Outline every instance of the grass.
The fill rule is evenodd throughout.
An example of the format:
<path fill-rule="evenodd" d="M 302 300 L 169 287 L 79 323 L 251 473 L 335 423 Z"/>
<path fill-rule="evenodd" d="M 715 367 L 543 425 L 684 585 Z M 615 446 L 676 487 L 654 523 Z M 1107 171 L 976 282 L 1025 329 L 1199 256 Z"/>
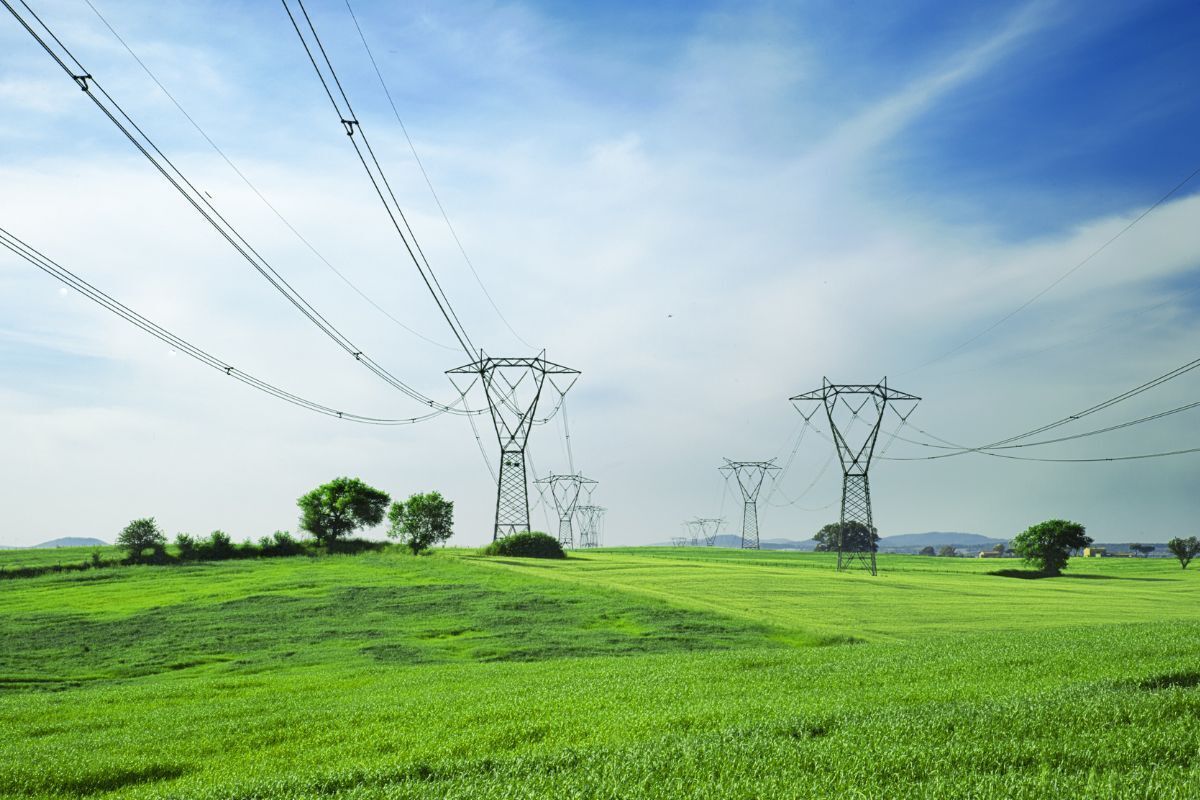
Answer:
<path fill-rule="evenodd" d="M 30 548 L 0 550 L 0 571 L 70 565 L 80 565 L 91 562 L 93 552 L 98 552 L 103 561 L 114 561 L 122 559 L 125 553 L 113 545 L 99 546 L 69 547 L 36 549 Z"/>
<path fill-rule="evenodd" d="M 674 548 L 581 552 L 562 562 L 488 558 L 457 550 L 417 558 L 397 552 L 162 567 L 125 567 L 8 581 L 0 586 L 0 797 L 259 798 L 740 798 L 865 797 L 894 798 L 1194 798 L 1200 773 L 1200 575 L 1160 560 L 1072 560 L 1066 578 L 1032 581 L 992 575 L 996 561 L 880 556 L 881 576 L 835 573 L 824 555 Z"/>

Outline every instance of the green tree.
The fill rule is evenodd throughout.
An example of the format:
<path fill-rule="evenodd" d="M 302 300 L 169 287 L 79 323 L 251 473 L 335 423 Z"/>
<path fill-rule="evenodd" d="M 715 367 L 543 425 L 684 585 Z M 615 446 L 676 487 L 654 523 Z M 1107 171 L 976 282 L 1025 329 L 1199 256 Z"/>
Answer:
<path fill-rule="evenodd" d="M 845 524 L 845 536 L 842 547 L 843 551 L 862 552 L 877 550 L 877 544 L 880 538 L 876 530 L 856 521 L 852 521 Z M 821 528 L 813 538 L 817 542 L 816 551 L 825 552 L 835 552 L 839 549 L 838 544 L 838 536 L 841 523 L 830 523 Z"/>
<path fill-rule="evenodd" d="M 938 556 L 943 557 L 957 557 L 957 551 L 955 546 L 947 544 L 941 547 L 938 552 Z"/>
<path fill-rule="evenodd" d="M 378 525 L 383 519 L 390 497 L 387 493 L 369 486 L 357 478 L 339 477 L 309 492 L 298 499 L 297 504 L 301 511 L 299 527 L 313 535 L 321 544 L 328 545 L 362 527 Z"/>
<path fill-rule="evenodd" d="M 1186 569 L 1190 561 L 1200 554 L 1200 540 L 1195 535 L 1187 538 L 1172 538 L 1167 545 L 1167 549 L 1181 562 L 1181 568 Z"/>
<path fill-rule="evenodd" d="M 1067 563 L 1071 551 L 1086 547 L 1094 541 L 1086 535 L 1084 526 L 1077 523 L 1059 519 L 1055 519 L 1036 524 L 1020 534 L 1012 540 L 1011 547 L 1012 551 L 1047 575 L 1056 576 L 1061 574 Z"/>
<path fill-rule="evenodd" d="M 452 535 L 453 513 L 453 502 L 445 499 L 436 491 L 411 495 L 405 502 L 393 502 L 387 514 L 391 524 L 387 533 L 388 537 L 398 539 L 416 554 L 438 543 L 446 541 Z"/>
<path fill-rule="evenodd" d="M 133 520 L 121 531 L 116 540 L 116 544 L 126 550 L 130 561 L 136 562 L 143 561 L 145 550 L 153 550 L 153 558 L 161 558 L 164 554 L 164 549 L 166 542 L 166 537 L 158 527 L 154 517 Z"/>
<path fill-rule="evenodd" d="M 1006 551 L 1006 544 L 1002 542 L 993 546 L 992 550 L 999 555 L 1003 556 Z"/>
<path fill-rule="evenodd" d="M 936 555 L 936 551 L 934 547 L 930 545 L 926 545 L 920 550 L 919 554 L 923 556 L 927 556 L 931 557 Z"/>

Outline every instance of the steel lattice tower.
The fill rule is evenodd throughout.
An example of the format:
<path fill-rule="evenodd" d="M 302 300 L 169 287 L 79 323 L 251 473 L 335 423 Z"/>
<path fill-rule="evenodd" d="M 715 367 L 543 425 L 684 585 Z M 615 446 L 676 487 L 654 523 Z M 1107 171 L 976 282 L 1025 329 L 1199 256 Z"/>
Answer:
<path fill-rule="evenodd" d="M 715 545 L 720 526 L 724 523 L 724 518 L 695 518 L 684 523 L 692 533 L 693 537 L 697 542 L 703 541 L 705 546 L 711 547 Z"/>
<path fill-rule="evenodd" d="M 600 524 L 606 509 L 600 506 L 589 504 L 582 504 L 577 506 L 576 513 L 579 519 L 579 539 L 581 548 L 594 548 L 600 546 Z"/>
<path fill-rule="evenodd" d="M 558 517 L 558 539 L 563 548 L 574 548 L 573 520 L 577 508 L 581 487 L 595 487 L 597 481 L 585 477 L 579 474 L 559 475 L 552 473 L 547 477 L 537 480 L 535 484 L 544 485 L 549 489 Z"/>
<path fill-rule="evenodd" d="M 781 469 L 774 464 L 774 460 L 751 462 L 736 462 L 725 458 L 725 465 L 719 468 L 727 477 L 731 474 L 736 477 L 744 502 L 744 507 L 741 549 L 760 549 L 759 532 L 757 513 L 757 500 L 764 479 L 772 471 Z"/>
<path fill-rule="evenodd" d="M 489 357 L 480 350 L 480 359 L 446 372 L 464 397 L 477 382 L 482 386 L 500 447 L 500 468 L 498 476 L 494 539 L 530 528 L 528 490 L 526 471 L 526 444 L 547 384 L 561 397 L 571 388 L 580 372 L 546 360 L 544 351 L 532 358 L 507 358 Z"/>
<path fill-rule="evenodd" d="M 838 570 L 849 569 L 857 563 L 869 571 L 871 575 L 877 575 L 876 550 L 868 473 L 884 414 L 889 406 L 905 421 L 921 398 L 889 388 L 885 377 L 880 383 L 873 385 L 834 385 L 824 378 L 822 388 L 790 398 L 799 411 L 804 414 L 800 404 L 821 403 L 825 409 L 833 441 L 843 469 L 843 487 L 838 540 Z M 870 534 L 866 537 L 846 537 L 847 525 L 862 524 Z M 868 431 L 860 439 L 852 429 L 857 421 L 865 421 Z M 905 405 L 908 409 L 902 413 L 897 405 Z M 869 403 L 871 408 L 867 415 L 862 415 Z"/>

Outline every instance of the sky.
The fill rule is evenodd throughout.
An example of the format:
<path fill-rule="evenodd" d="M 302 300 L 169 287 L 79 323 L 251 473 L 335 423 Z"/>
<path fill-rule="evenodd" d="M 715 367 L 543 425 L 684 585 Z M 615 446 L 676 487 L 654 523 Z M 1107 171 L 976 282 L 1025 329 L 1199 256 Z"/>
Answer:
<path fill-rule="evenodd" d="M 724 458 L 785 464 L 759 499 L 762 538 L 806 538 L 837 517 L 842 479 L 820 414 L 807 429 L 787 398 L 832 383 L 887 383 L 922 398 L 903 431 L 888 411 L 870 477 L 875 521 L 882 535 L 939 530 L 1009 538 L 1047 517 L 1080 521 L 1099 542 L 1154 541 L 1198 533 L 1200 454 L 1094 464 L 1017 461 L 977 454 L 909 461 L 940 452 L 904 440 L 984 445 L 1070 415 L 1195 359 L 1200 330 L 1200 190 L 1200 142 L 1200 8 L 1189 2 L 848 3 L 726 2 L 354 2 L 354 10 L 425 170 L 500 317 L 466 264 L 395 118 L 343 2 L 311 0 L 307 7 L 424 252 L 474 343 L 493 356 L 545 355 L 582 373 L 561 415 L 532 431 L 530 473 L 579 471 L 598 481 L 592 500 L 606 508 L 606 544 L 662 543 L 694 516 L 724 516 L 737 534 L 743 509 L 717 470 Z M 337 475 L 357 476 L 399 498 L 434 488 L 455 502 L 455 545 L 489 541 L 496 490 L 478 443 L 495 466 L 499 448 L 487 421 L 444 415 L 416 426 L 370 427 L 320 416 L 256 392 L 147 336 L 16 257 L 0 250 L 0 477 L 6 507 L 0 545 L 27 545 L 63 535 L 112 539 L 130 519 L 153 515 L 168 534 L 225 530 L 239 540 L 297 528 L 296 497 Z M 279 3 L 91 2 L 254 189 L 209 145 L 84 0 L 29 1 L 32 8 L 156 144 L 311 304 L 385 368 L 440 402 L 458 397 L 444 372 L 467 361 L 398 240 Z M 331 407 L 384 418 L 417 416 L 423 408 L 368 372 L 287 303 L 144 160 L 6 10 L 0 13 L 0 225 L 138 312 L 241 369 Z M 1200 447 L 1197 409 L 1101 435 L 1013 452 L 1043 458 L 1101 458 Z M 1053 433 L 1104 428 L 1191 402 L 1200 395 L 1200 369 Z M 555 527 L 531 487 L 534 528 Z M 365 302 L 315 251 L 382 309 Z"/>

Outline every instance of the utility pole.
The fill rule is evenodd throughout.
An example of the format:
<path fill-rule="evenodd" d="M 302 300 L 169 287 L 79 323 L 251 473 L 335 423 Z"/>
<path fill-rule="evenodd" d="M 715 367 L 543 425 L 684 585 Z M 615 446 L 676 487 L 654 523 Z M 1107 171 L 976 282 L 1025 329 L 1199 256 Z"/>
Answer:
<path fill-rule="evenodd" d="M 718 469 L 727 475 L 731 474 L 736 477 L 744 502 L 744 509 L 741 545 L 741 549 L 760 549 L 759 532 L 757 513 L 757 500 L 764 478 L 772 471 L 781 469 L 774 464 L 775 458 L 768 461 L 732 461 L 725 458 L 725 464 Z"/>
<path fill-rule="evenodd" d="M 720 526 L 725 522 L 723 518 L 697 518 L 685 522 L 697 543 L 702 541 L 705 546 L 711 547 L 715 545 Z"/>
<path fill-rule="evenodd" d="M 572 522 L 575 515 L 581 488 L 585 486 L 594 487 L 597 481 L 585 477 L 579 474 L 561 475 L 551 474 L 534 482 L 547 487 L 553 499 L 559 522 L 558 529 L 558 540 L 564 549 L 575 547 Z"/>
<path fill-rule="evenodd" d="M 497 496 L 493 538 L 497 539 L 513 533 L 530 529 L 528 490 L 526 471 L 526 447 L 529 434 L 547 386 L 562 398 L 579 377 L 579 371 L 548 361 L 543 350 L 537 357 L 489 357 L 481 349 L 479 359 L 446 372 L 464 399 L 475 383 L 481 383 L 500 447 L 500 468 L 497 483 Z"/>
<path fill-rule="evenodd" d="M 577 505 L 576 512 L 579 519 L 579 534 L 580 548 L 593 548 L 601 546 L 600 539 L 600 525 L 606 508 L 590 504 Z"/>
<path fill-rule="evenodd" d="M 826 411 L 834 444 L 843 469 L 844 478 L 838 539 L 838 570 L 848 569 L 857 563 L 869 571 L 872 576 L 877 575 L 875 532 L 873 521 L 868 474 L 883 416 L 889 404 L 902 421 L 907 420 L 921 398 L 888 387 L 886 378 L 874 385 L 836 385 L 823 378 L 823 388 L 789 398 L 801 414 L 815 403 L 821 403 Z M 866 424 L 866 433 L 860 437 L 853 428 L 860 421 Z M 865 535 L 847 528 L 865 527 Z"/>

